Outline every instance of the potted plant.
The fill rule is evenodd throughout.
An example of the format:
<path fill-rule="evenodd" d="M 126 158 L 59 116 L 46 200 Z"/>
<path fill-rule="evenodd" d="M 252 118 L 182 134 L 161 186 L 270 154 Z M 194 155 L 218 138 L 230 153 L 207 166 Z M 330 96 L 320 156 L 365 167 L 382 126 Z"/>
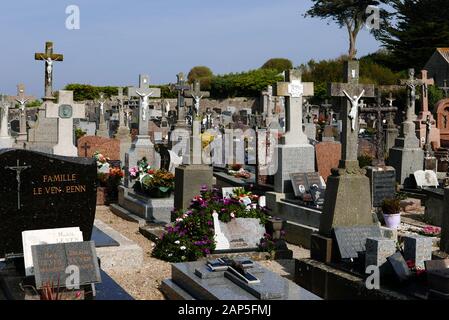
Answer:
<path fill-rule="evenodd" d="M 148 163 L 146 158 L 139 161 L 137 167 L 130 168 L 129 172 L 130 172 L 131 179 L 136 180 L 134 186 L 134 190 L 138 193 L 143 194 L 152 198 L 164 198 L 169 197 L 174 189 L 175 179 L 173 174 L 165 170 L 157 170 L 152 168 Z"/>
<path fill-rule="evenodd" d="M 400 205 L 400 200 L 396 198 L 392 198 L 390 199 L 386 199 L 382 202 L 382 206 L 381 206 L 385 223 L 388 228 L 397 230 L 401 222 Z"/>

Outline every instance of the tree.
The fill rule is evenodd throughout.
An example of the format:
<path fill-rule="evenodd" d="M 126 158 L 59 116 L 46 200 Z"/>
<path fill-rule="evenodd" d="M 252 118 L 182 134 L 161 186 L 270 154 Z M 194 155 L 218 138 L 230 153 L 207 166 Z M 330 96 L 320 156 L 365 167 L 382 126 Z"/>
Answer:
<path fill-rule="evenodd" d="M 329 19 L 335 22 L 341 28 L 346 27 L 349 35 L 349 49 L 348 56 L 350 60 L 355 59 L 357 52 L 356 45 L 358 35 L 365 23 L 370 17 L 372 13 L 369 9 L 374 6 L 379 7 L 379 13 L 380 18 L 387 16 L 388 14 L 386 10 L 380 8 L 380 4 L 390 2 L 390 0 L 312 0 L 313 4 L 311 8 L 306 12 L 305 17 L 319 18 L 324 19 Z"/>
<path fill-rule="evenodd" d="M 377 37 L 392 54 L 390 67 L 402 70 L 413 67 L 417 70 L 421 70 L 435 51 L 436 47 L 449 47 L 449 8 L 447 0 L 392 0 L 391 5 L 395 12 L 395 21 L 385 20 L 377 35 Z"/>
<path fill-rule="evenodd" d="M 194 83 L 198 79 L 201 83 L 201 89 L 204 90 L 210 90 L 211 82 L 212 81 L 213 73 L 210 68 L 209 68 L 205 66 L 196 66 L 191 69 L 188 75 L 188 79 L 189 83 Z"/>
<path fill-rule="evenodd" d="M 293 64 L 289 59 L 281 58 L 272 58 L 265 62 L 261 69 L 273 69 L 280 73 L 284 71 L 289 70 L 293 68 Z"/>

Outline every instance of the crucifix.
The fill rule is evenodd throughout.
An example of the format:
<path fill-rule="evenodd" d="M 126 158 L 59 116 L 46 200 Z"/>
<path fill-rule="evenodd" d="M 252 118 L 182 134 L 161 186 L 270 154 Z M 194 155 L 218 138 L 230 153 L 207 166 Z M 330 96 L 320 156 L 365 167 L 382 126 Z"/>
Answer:
<path fill-rule="evenodd" d="M 128 94 L 130 97 L 134 97 L 138 96 L 140 100 L 139 117 L 139 135 L 148 136 L 149 132 L 149 126 L 148 119 L 147 115 L 149 111 L 149 97 L 158 98 L 161 96 L 161 90 L 158 88 L 150 88 L 149 86 L 150 80 L 148 75 L 139 75 L 139 87 L 128 87 Z"/>
<path fill-rule="evenodd" d="M 388 114 L 387 123 L 387 127 L 390 128 L 396 128 L 396 126 L 394 123 L 394 112 L 389 112 Z M 394 108 L 393 102 L 397 100 L 393 97 L 393 93 L 391 92 L 390 92 L 388 97 L 384 100 L 388 101 L 388 104 L 390 108 Z M 396 110 L 397 112 L 397 107 Z"/>
<path fill-rule="evenodd" d="M 31 168 L 31 166 L 24 166 L 26 165 L 21 166 L 19 160 L 17 160 L 17 165 L 15 166 L 6 166 L 5 169 L 14 171 L 16 172 L 17 186 L 17 209 L 20 210 L 21 210 L 21 199 L 20 195 L 21 191 L 21 172 L 25 170 Z"/>
<path fill-rule="evenodd" d="M 91 145 L 90 147 L 86 141 L 83 146 L 80 148 L 84 150 L 84 157 L 87 158 L 88 156 L 87 152 L 88 152 L 89 149 L 91 149 Z"/>
<path fill-rule="evenodd" d="M 46 118 L 54 118 L 58 119 L 58 143 L 53 148 L 53 153 L 56 155 L 76 157 L 78 152 L 74 144 L 74 130 L 73 119 L 85 119 L 85 104 L 76 104 L 73 100 L 73 91 L 59 90 L 59 96 L 58 103 L 47 102 L 46 111 Z"/>
<path fill-rule="evenodd" d="M 359 168 L 357 155 L 358 151 L 358 136 L 359 132 L 358 127 L 358 114 L 359 102 L 362 97 L 370 98 L 374 97 L 374 85 L 359 84 L 359 62 L 353 60 L 345 62 L 344 78 L 347 83 L 331 83 L 329 89 L 329 96 L 341 98 L 341 118 L 343 122 L 342 143 L 342 159 L 338 168 L 342 169 Z"/>
<path fill-rule="evenodd" d="M 425 157 L 429 157 L 432 156 L 432 150 L 430 136 L 431 128 L 432 124 L 431 117 L 430 115 L 427 115 L 427 118 L 425 123 L 426 125 L 426 134 L 425 153 Z"/>
<path fill-rule="evenodd" d="M 184 127 L 185 125 L 185 110 L 184 95 L 184 91 L 190 90 L 190 87 L 184 77 L 184 75 L 182 72 L 177 75 L 177 83 L 175 84 L 171 84 L 170 86 L 170 90 L 173 91 L 177 91 L 178 93 L 177 104 L 177 122 L 176 126 L 179 127 Z"/>
<path fill-rule="evenodd" d="M 448 98 L 449 96 L 449 87 L 447 83 L 447 82 L 446 78 L 443 82 L 443 84 L 444 82 L 443 87 L 439 88 L 443 90 L 445 94 L 445 98 Z"/>
<path fill-rule="evenodd" d="M 118 105 L 119 113 L 119 127 L 123 128 L 126 126 L 125 121 L 125 116 L 124 101 L 126 97 L 123 93 L 123 89 L 122 87 L 118 87 L 118 95 L 116 96 L 111 97 L 116 100 Z"/>
<path fill-rule="evenodd" d="M 333 108 L 332 110 L 333 105 L 329 103 L 328 99 L 325 99 L 325 102 L 322 104 L 320 106 L 325 109 L 328 116 L 329 125 L 332 125 L 333 123 L 333 117 L 334 113 Z"/>
<path fill-rule="evenodd" d="M 424 121 L 429 113 L 429 109 L 428 106 L 429 102 L 428 91 L 428 87 L 435 84 L 434 79 L 430 78 L 430 80 L 427 76 L 428 74 L 427 70 L 421 70 L 421 76 L 422 98 L 422 109 L 420 113 L 420 119 Z"/>
<path fill-rule="evenodd" d="M 303 101 L 303 97 L 314 96 L 314 84 L 311 82 L 302 82 L 302 71 L 298 69 L 287 70 L 286 75 L 285 82 L 278 82 L 275 87 L 275 95 L 278 96 L 285 97 L 285 117 L 286 121 L 285 130 L 286 132 L 282 139 L 281 144 L 286 145 L 295 145 L 308 144 L 308 138 L 303 129 L 303 109 L 302 105 Z"/>
<path fill-rule="evenodd" d="M 382 116 L 383 113 L 391 113 L 397 111 L 397 107 L 383 106 L 382 101 L 382 94 L 380 89 L 376 89 L 376 94 L 377 106 L 372 108 L 364 108 L 360 111 L 363 113 L 368 113 L 375 114 L 376 118 L 376 133 L 375 137 L 376 153 L 376 159 L 372 162 L 376 166 L 385 166 L 385 157 L 384 136 Z"/>
<path fill-rule="evenodd" d="M 189 91 L 185 92 L 185 96 L 193 98 L 194 102 L 194 115 L 199 115 L 200 111 L 200 102 L 202 98 L 205 98 L 210 97 L 210 92 L 206 91 L 201 91 L 201 85 L 199 80 L 196 80 L 193 85 L 193 86 Z"/>
<path fill-rule="evenodd" d="M 44 100 L 54 100 L 53 95 L 52 89 L 53 79 L 53 63 L 56 61 L 63 61 L 64 57 L 62 54 L 53 54 L 53 42 L 46 42 L 46 46 L 45 53 L 35 53 L 35 60 L 45 61 L 45 95 Z"/>
<path fill-rule="evenodd" d="M 26 140 L 27 138 L 27 126 L 26 107 L 26 103 L 31 100 L 34 100 L 34 97 L 25 95 L 25 85 L 23 84 L 18 84 L 17 87 L 17 96 L 12 96 L 8 97 L 10 101 L 19 103 L 20 113 L 20 118 L 19 123 L 20 131 L 17 140 L 22 141 Z"/>
<path fill-rule="evenodd" d="M 407 103 L 406 118 L 405 123 L 413 123 L 416 119 L 415 111 L 416 97 L 416 87 L 424 85 L 423 81 L 415 78 L 415 69 L 409 69 L 408 74 L 409 78 L 404 80 L 400 80 L 401 84 L 406 86 L 408 94 L 407 95 Z M 415 129 L 413 124 L 403 129 L 407 131 L 403 134 L 414 133 Z"/>

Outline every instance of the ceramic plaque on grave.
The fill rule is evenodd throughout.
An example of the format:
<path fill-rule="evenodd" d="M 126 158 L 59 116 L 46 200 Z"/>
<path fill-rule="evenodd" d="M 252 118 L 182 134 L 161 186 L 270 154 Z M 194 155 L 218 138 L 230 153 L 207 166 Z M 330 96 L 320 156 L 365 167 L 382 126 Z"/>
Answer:
<path fill-rule="evenodd" d="M 296 197 L 302 198 L 307 194 L 309 190 L 309 186 L 307 182 L 306 174 L 302 173 L 292 173 L 291 172 L 290 177 L 292 184 L 293 189 Z"/>
<path fill-rule="evenodd" d="M 438 178 L 435 172 L 431 170 L 419 170 L 414 173 L 415 180 L 418 187 L 422 188 L 431 187 L 438 187 L 439 185 Z"/>
<path fill-rule="evenodd" d="M 101 279 L 99 265 L 93 240 L 88 242 L 83 242 L 43 245 L 32 246 L 32 252 L 34 265 L 36 285 L 37 289 L 42 289 L 45 285 L 59 283 L 61 287 L 66 287 L 69 283 L 73 288 L 89 284 L 100 283 Z"/>
<path fill-rule="evenodd" d="M 358 259 L 360 253 L 364 253 L 366 250 L 366 244 L 367 238 L 382 238 L 382 234 L 381 230 L 379 226 L 361 226 L 359 227 L 335 227 L 333 231 L 335 240 L 337 244 L 339 255 L 342 260 Z"/>

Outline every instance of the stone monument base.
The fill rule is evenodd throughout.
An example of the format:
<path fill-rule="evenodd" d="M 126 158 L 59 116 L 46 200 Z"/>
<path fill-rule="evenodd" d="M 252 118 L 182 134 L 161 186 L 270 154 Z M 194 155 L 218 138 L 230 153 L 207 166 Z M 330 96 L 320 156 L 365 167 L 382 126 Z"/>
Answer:
<path fill-rule="evenodd" d="M 7 148 L 12 148 L 14 143 L 14 139 L 10 137 L 0 137 L 0 149 Z"/>
<path fill-rule="evenodd" d="M 364 175 L 362 170 L 358 169 L 358 174 L 355 169 L 348 172 L 344 169 L 333 169 L 332 175 L 328 178 L 323 212 L 320 223 L 320 234 L 328 236 L 331 234 L 331 230 L 335 227 L 365 226 L 373 225 L 374 223 L 372 212 L 369 178 Z"/>
<path fill-rule="evenodd" d="M 293 188 L 291 184 L 290 173 L 300 173 L 315 172 L 315 150 L 313 146 L 308 144 L 304 144 L 300 145 L 279 145 L 277 148 L 277 170 L 274 179 L 275 192 L 282 193 L 293 193 Z"/>
<path fill-rule="evenodd" d="M 204 165 L 181 165 L 175 169 L 175 192 L 174 207 L 178 210 L 185 210 L 190 206 L 192 198 L 200 194 L 202 186 L 208 186 L 210 189 L 213 185 L 213 170 L 211 167 Z"/>
<path fill-rule="evenodd" d="M 389 155 L 388 164 L 396 169 L 396 179 L 399 184 L 405 186 L 409 186 L 413 185 L 411 176 L 417 171 L 423 169 L 424 163 L 424 151 L 418 147 L 418 148 L 395 147 L 390 150 Z"/>
<path fill-rule="evenodd" d="M 129 152 L 129 164 L 132 168 L 132 166 L 136 166 L 138 161 L 142 160 L 145 157 L 150 165 L 153 165 L 155 158 L 155 154 L 154 145 L 151 140 L 149 136 L 138 135 L 136 141 L 133 143 Z"/>

